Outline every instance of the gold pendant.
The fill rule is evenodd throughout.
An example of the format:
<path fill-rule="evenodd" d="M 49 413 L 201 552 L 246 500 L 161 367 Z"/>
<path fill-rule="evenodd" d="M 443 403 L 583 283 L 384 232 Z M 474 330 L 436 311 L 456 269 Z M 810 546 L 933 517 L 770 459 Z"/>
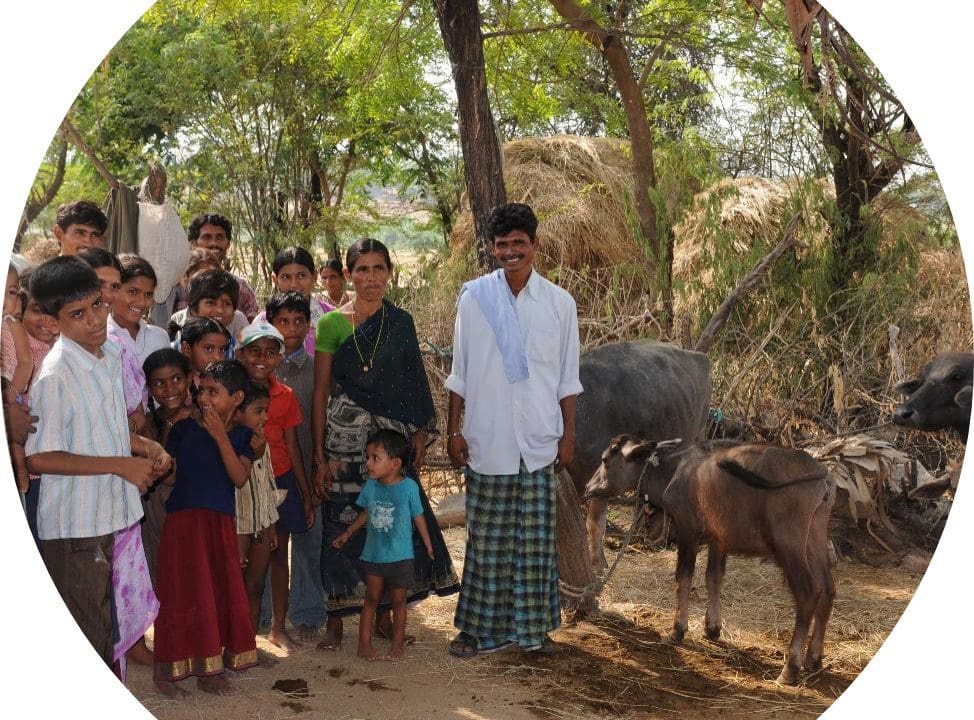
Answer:
<path fill-rule="evenodd" d="M 362 367 L 362 369 L 363 373 L 368 373 L 370 369 L 370 363 L 365 363 Z"/>

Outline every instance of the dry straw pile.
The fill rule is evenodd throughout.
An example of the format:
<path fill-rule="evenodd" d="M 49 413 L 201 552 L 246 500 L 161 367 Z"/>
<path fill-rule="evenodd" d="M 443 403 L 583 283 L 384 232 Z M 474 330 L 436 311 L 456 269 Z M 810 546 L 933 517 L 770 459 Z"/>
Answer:
<path fill-rule="evenodd" d="M 504 177 L 509 201 L 528 203 L 539 217 L 540 265 L 545 270 L 558 266 L 576 268 L 587 267 L 609 267 L 638 259 L 643 253 L 634 240 L 626 210 L 631 184 L 632 162 L 627 142 L 615 139 L 560 135 L 547 138 L 527 138 L 510 141 L 503 146 Z M 455 255 L 465 253 L 474 242 L 472 214 L 466 208 L 459 216 L 450 239 Z"/>

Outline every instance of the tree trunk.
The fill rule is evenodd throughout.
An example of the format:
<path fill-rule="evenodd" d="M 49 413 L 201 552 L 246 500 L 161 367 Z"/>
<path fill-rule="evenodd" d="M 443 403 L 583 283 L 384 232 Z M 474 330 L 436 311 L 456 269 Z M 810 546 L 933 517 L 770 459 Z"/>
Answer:
<path fill-rule="evenodd" d="M 584 519 L 573 481 L 567 472 L 563 471 L 556 474 L 557 484 L 557 546 L 559 579 L 562 585 L 561 602 L 562 609 L 573 620 L 581 619 L 598 608 L 598 594 L 601 589 L 591 564 Z"/>
<path fill-rule="evenodd" d="M 639 80 L 635 73 L 621 36 L 613 34 L 587 15 L 575 0 L 550 0 L 554 9 L 587 39 L 604 57 L 622 101 L 631 147 L 633 167 L 633 202 L 640 233 L 650 252 L 659 285 L 658 289 L 667 314 L 664 324 L 668 327 L 672 321 L 672 300 L 671 296 L 672 258 L 671 244 L 666 233 L 661 233 L 658 224 L 657 210 L 650 194 L 656 184 L 653 136 Z"/>
<path fill-rule="evenodd" d="M 496 267 L 489 250 L 492 239 L 486 227 L 487 216 L 493 208 L 506 202 L 501 152 L 489 103 L 483 53 L 479 6 L 476 0 L 434 0 L 440 31 L 449 56 L 458 100 L 458 120 L 466 187 L 475 228 L 478 266 L 485 273 Z"/>

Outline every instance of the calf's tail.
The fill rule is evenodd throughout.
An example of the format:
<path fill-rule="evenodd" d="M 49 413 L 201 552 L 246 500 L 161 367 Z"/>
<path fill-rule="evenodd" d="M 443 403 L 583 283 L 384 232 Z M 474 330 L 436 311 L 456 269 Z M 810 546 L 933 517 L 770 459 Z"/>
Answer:
<path fill-rule="evenodd" d="M 732 460 L 718 460 L 718 467 L 749 485 L 753 487 L 770 490 L 775 490 L 801 483 L 820 480 L 827 476 L 820 473 L 802 476 L 778 483 L 773 483 L 763 476 L 747 468 Z"/>

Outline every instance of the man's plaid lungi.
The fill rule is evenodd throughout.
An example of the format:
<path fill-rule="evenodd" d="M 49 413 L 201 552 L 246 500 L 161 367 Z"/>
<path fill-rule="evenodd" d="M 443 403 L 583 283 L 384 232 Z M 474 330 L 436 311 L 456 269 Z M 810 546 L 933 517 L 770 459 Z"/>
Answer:
<path fill-rule="evenodd" d="M 529 473 L 522 460 L 519 475 L 481 475 L 467 468 L 466 473 L 466 516 L 467 538 L 461 589 L 454 622 L 456 628 L 478 638 L 482 646 L 493 646 L 513 639 L 522 647 L 536 646 L 544 642 L 548 633 L 560 625 L 556 546 L 556 483 L 552 465 Z"/>

